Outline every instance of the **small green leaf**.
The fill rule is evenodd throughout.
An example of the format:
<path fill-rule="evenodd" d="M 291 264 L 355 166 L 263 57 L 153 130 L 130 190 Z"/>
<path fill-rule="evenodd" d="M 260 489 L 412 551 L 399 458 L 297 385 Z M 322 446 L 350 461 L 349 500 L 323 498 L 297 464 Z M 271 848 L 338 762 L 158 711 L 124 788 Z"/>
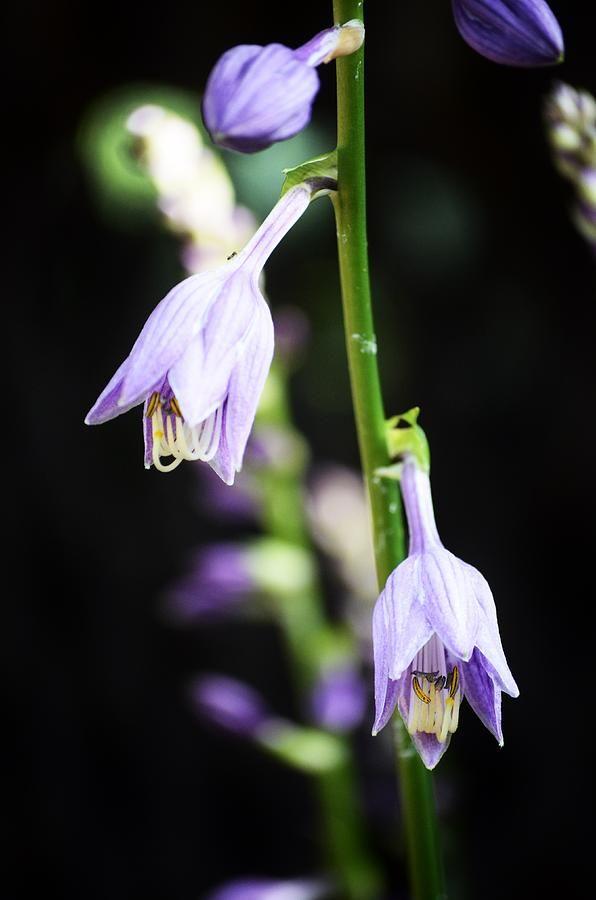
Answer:
<path fill-rule="evenodd" d="M 291 168 L 287 168 L 282 171 L 285 177 L 282 187 L 281 197 L 291 188 L 307 181 L 328 179 L 335 182 L 337 181 L 337 150 L 328 153 L 307 161 Z"/>
<path fill-rule="evenodd" d="M 345 763 L 346 753 L 344 745 L 338 737 L 314 728 L 298 726 L 288 722 L 281 721 L 267 724 L 257 736 L 258 743 L 287 765 L 310 774 L 320 774 L 331 771 Z"/>

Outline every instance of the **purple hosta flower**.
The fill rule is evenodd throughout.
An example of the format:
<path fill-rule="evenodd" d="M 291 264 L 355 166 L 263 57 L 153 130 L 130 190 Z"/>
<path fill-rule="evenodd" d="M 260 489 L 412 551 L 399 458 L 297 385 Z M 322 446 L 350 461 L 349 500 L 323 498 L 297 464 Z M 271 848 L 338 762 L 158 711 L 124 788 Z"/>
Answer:
<path fill-rule="evenodd" d="M 255 877 L 235 881 L 223 886 L 210 894 L 208 900 L 315 900 L 328 896 L 330 887 L 322 881 L 298 880 L 286 880 L 282 881 Z"/>
<path fill-rule="evenodd" d="M 209 77 L 203 99 L 202 111 L 205 124 L 214 142 L 220 146 L 241 152 L 254 152 L 262 150 L 274 143 L 294 136 L 308 124 L 314 99 L 319 89 L 319 80 L 316 67 L 337 57 L 350 54 L 360 47 L 364 38 L 364 28 L 360 21 L 354 20 L 344 25 L 324 30 L 298 49 L 293 50 L 281 44 L 257 45 L 241 45 L 228 50 L 217 62 Z"/>
<path fill-rule="evenodd" d="M 596 253 L 596 101 L 592 95 L 584 91 L 579 91 L 566 84 L 560 83 L 554 89 L 545 104 L 545 116 L 554 162 L 560 173 L 574 185 L 577 201 L 573 216 L 576 227 Z"/>
<path fill-rule="evenodd" d="M 228 543 L 209 546 L 197 551 L 190 567 L 190 571 L 170 588 L 167 595 L 167 613 L 178 622 L 186 622 L 201 618 L 213 618 L 227 614 L 245 603 L 254 588 L 254 580 L 251 573 L 246 548 L 242 545 Z"/>
<path fill-rule="evenodd" d="M 211 675 L 198 678 L 191 687 L 191 698 L 193 705 L 202 717 L 235 734 L 246 737 L 255 737 L 262 727 L 272 720 L 272 715 L 261 695 L 253 688 L 233 678 L 220 675 Z"/>
<path fill-rule="evenodd" d="M 565 83 L 558 83 L 546 100 L 544 111 L 549 141 L 551 145 L 555 164 L 563 176 L 573 181 L 581 170 L 592 165 L 596 167 L 596 101 L 592 95 L 585 91 L 577 90 Z"/>
<path fill-rule="evenodd" d="M 591 247 L 592 252 L 596 254 L 596 158 L 594 167 L 587 167 L 578 173 L 576 183 L 578 202 L 574 217 L 575 224 L 582 235 Z"/>
<path fill-rule="evenodd" d="M 497 63 L 521 67 L 537 67 L 555 64 L 562 60 L 564 51 L 563 39 L 560 27 L 552 11 L 544 0 L 452 0 L 453 13 L 458 30 L 465 41 L 481 55 Z"/>
<path fill-rule="evenodd" d="M 445 549 L 440 540 L 435 523 L 429 477 L 413 456 L 407 454 L 403 466 L 401 484 L 410 535 L 409 556 L 390 576 L 374 610 L 373 625 L 376 713 L 373 735 L 384 727 L 397 707 L 427 768 L 432 770 L 446 750 L 451 736 L 458 726 L 460 705 L 464 696 L 484 724 L 502 745 L 501 714 L 501 691 L 515 698 L 519 692 L 506 662 L 500 639 L 494 602 L 490 588 L 480 573 Z"/>
<path fill-rule="evenodd" d="M 356 728 L 362 721 L 366 707 L 366 691 L 364 683 L 360 675 L 353 665 L 345 663 L 330 668 L 321 675 L 312 692 L 311 703 L 313 717 L 317 724 L 328 730 L 341 733 Z"/>
<path fill-rule="evenodd" d="M 270 313 L 259 287 L 259 275 L 270 253 L 310 204 L 311 187 L 303 183 L 288 190 L 243 250 L 221 267 L 186 278 L 166 295 L 149 317 L 130 354 L 107 385 L 85 420 L 87 424 L 101 424 L 144 402 L 145 465 L 165 472 L 176 468 L 182 460 L 205 460 L 230 485 L 242 464 L 243 454 L 273 355 L 273 327 Z"/>

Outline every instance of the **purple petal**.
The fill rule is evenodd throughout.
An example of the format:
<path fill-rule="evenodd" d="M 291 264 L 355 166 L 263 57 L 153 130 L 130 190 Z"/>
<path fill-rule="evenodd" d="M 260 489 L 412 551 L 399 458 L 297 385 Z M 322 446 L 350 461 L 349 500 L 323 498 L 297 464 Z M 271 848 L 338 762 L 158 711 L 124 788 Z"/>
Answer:
<path fill-rule="evenodd" d="M 453 0 L 452 5 L 456 25 L 463 39 L 480 54 L 495 62 L 513 66 L 536 67 L 554 64 L 562 59 L 564 47 L 560 26 L 548 5 L 542 0 Z"/>
<path fill-rule="evenodd" d="M 448 551 L 442 548 L 438 548 L 420 555 L 420 578 L 423 591 L 423 603 L 425 612 L 434 630 L 448 649 L 460 659 L 467 660 L 471 657 L 478 631 L 479 619 L 473 583 L 467 571 L 469 567 Z"/>
<path fill-rule="evenodd" d="M 211 307 L 202 331 L 196 336 L 170 370 L 169 379 L 185 419 L 191 427 L 197 425 L 221 405 L 227 393 L 231 375 L 241 353 L 255 316 L 256 305 L 261 298 L 254 286 L 250 274 L 239 269 L 228 278 Z"/>
<path fill-rule="evenodd" d="M 390 657 L 388 665 L 388 674 L 393 679 L 398 679 L 411 663 L 416 654 L 431 637 L 433 629 L 419 600 L 419 571 L 420 557 L 409 557 L 389 576 L 384 589 L 377 603 L 384 616 L 384 625 Z"/>
<path fill-rule="evenodd" d="M 423 732 L 417 732 L 410 737 L 426 768 L 430 770 L 434 769 L 449 746 L 451 734 L 448 734 L 446 741 L 442 743 L 437 739 L 436 735 Z M 399 680 L 398 701 L 398 706 L 400 714 L 406 726 L 409 718 L 409 703 L 411 694 L 410 687 L 411 681 L 408 673 Z"/>
<path fill-rule="evenodd" d="M 127 358 L 117 370 L 85 418 L 85 423 L 89 425 L 94 425 L 101 424 L 114 418 L 130 409 L 142 400 L 134 400 L 126 406 L 121 406 L 117 403 L 120 397 L 123 381 L 129 366 L 129 359 Z"/>
<path fill-rule="evenodd" d="M 262 391 L 270 368 L 274 346 L 273 325 L 270 312 L 266 303 L 259 296 L 259 302 L 255 304 L 254 314 L 249 333 L 247 334 L 243 351 L 230 379 L 227 407 L 225 437 L 235 471 L 240 470 L 247 441 L 251 430 Z"/>
<path fill-rule="evenodd" d="M 392 644 L 391 633 L 387 626 L 386 610 L 382 594 L 375 604 L 372 623 L 374 660 L 375 694 L 375 720 L 372 731 L 374 737 L 389 721 L 394 711 L 397 702 L 398 690 L 398 682 L 390 680 L 388 676 L 389 667 L 392 654 Z"/>
<path fill-rule="evenodd" d="M 212 304 L 218 297 L 227 278 L 235 271 L 235 267 L 228 270 L 219 269 L 191 276 L 174 287 L 151 313 L 131 351 L 119 402 L 122 407 L 145 398 L 153 386 L 164 379 L 168 371 L 181 356 L 193 338 L 197 335 Z"/>
<path fill-rule="evenodd" d="M 221 479 L 226 484 L 231 486 L 234 482 L 236 471 L 227 438 L 228 406 L 227 399 L 224 403 L 222 411 L 222 420 L 220 442 L 216 454 L 208 463 L 213 470 Z"/>
<path fill-rule="evenodd" d="M 490 672 L 490 667 L 480 651 L 476 649 L 470 661 L 462 665 L 462 672 L 463 690 L 470 705 L 485 726 L 494 736 L 502 747 L 503 739 L 501 725 L 501 692 Z"/>
<path fill-rule="evenodd" d="M 301 880 L 283 881 L 255 877 L 235 881 L 221 887 L 208 896 L 208 900 L 315 900 L 329 895 L 328 886 L 323 882 Z"/>
<path fill-rule="evenodd" d="M 475 644 L 490 663 L 499 687 L 513 698 L 519 696 L 519 690 L 507 663 L 500 637 L 494 600 L 491 589 L 486 580 L 478 570 L 471 566 L 467 565 L 468 572 L 474 586 L 475 595 L 480 611 L 480 625 Z"/>

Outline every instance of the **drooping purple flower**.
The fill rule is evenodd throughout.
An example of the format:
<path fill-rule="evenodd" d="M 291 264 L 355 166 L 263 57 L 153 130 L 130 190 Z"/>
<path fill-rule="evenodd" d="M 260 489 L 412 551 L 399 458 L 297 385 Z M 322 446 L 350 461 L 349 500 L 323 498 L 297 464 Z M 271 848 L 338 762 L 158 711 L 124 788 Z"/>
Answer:
<path fill-rule="evenodd" d="M 324 672 L 316 683 L 312 693 L 311 704 L 313 717 L 317 724 L 328 730 L 341 733 L 354 729 L 362 722 L 366 707 L 366 690 L 361 676 L 353 665 L 346 663 L 329 668 Z"/>
<path fill-rule="evenodd" d="M 406 455 L 402 469 L 401 485 L 409 528 L 409 555 L 390 576 L 376 604 L 373 617 L 376 717 L 373 730 L 374 735 L 387 724 L 397 706 L 424 764 L 431 770 L 438 763 L 458 725 L 460 705 L 464 695 L 472 708 L 502 746 L 503 741 L 501 725 L 501 691 L 515 698 L 519 692 L 506 661 L 500 638 L 494 602 L 490 587 L 480 573 L 445 549 L 439 537 L 435 522 L 429 476 L 412 455 Z"/>
<path fill-rule="evenodd" d="M 191 276 L 173 288 L 152 312 L 126 360 L 116 372 L 86 417 L 86 424 L 101 424 L 144 402 L 145 466 L 168 472 L 178 466 L 182 460 L 205 460 L 228 485 L 242 466 L 243 454 L 273 355 L 273 327 L 270 312 L 259 287 L 259 275 L 269 255 L 309 205 L 312 187 L 303 182 L 287 191 L 243 250 L 221 267 Z M 172 457 L 165 465 L 163 458 Z"/>
<path fill-rule="evenodd" d="M 563 37 L 558 22 L 547 3 L 542 0 L 452 0 L 453 13 L 458 30 L 465 41 L 481 55 L 495 62 L 516 67 L 539 67 L 562 62 L 564 51 Z"/>
<path fill-rule="evenodd" d="M 254 587 L 254 582 L 247 557 L 246 548 L 241 544 L 226 543 L 203 547 L 195 553 L 188 572 L 169 588 L 166 600 L 166 612 L 178 622 L 189 622 L 197 619 L 214 618 L 227 615 L 245 602 Z"/>
<path fill-rule="evenodd" d="M 208 900 L 315 900 L 328 896 L 329 887 L 324 881 L 304 880 L 286 880 L 282 881 L 255 877 L 235 881 L 223 886 L 209 895 Z"/>
<path fill-rule="evenodd" d="M 220 675 L 210 675 L 198 678 L 191 687 L 191 698 L 194 707 L 202 717 L 235 734 L 246 737 L 253 737 L 268 722 L 272 720 L 272 715 L 261 695 L 253 688 L 231 677 Z"/>
<path fill-rule="evenodd" d="M 281 44 L 257 45 L 239 45 L 229 50 L 218 60 L 209 77 L 203 98 L 202 112 L 205 125 L 214 142 L 220 146 L 237 151 L 250 153 L 262 150 L 274 143 L 294 136 L 308 124 L 314 100 L 319 88 L 319 78 L 315 67 L 336 57 L 350 54 L 361 46 L 364 36 L 364 28 L 360 21 L 354 20 L 344 25 L 324 30 L 302 46 L 293 50 Z"/>

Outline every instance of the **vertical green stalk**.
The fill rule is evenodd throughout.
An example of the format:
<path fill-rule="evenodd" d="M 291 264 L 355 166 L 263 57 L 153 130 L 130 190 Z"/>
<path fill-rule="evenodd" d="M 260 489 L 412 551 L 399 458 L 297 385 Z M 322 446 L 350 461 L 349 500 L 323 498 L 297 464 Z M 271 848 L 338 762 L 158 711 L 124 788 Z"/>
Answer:
<path fill-rule="evenodd" d="M 338 192 L 334 202 L 336 216 L 339 260 L 347 351 L 354 408 L 362 465 L 371 505 L 377 575 L 380 587 L 405 554 L 402 509 L 397 485 L 375 477 L 375 469 L 389 464 L 385 438 L 385 418 L 378 367 L 369 278 L 366 221 L 364 85 L 364 47 L 356 53 L 337 60 L 338 136 Z M 402 815 L 407 847 L 412 894 L 414 900 L 438 900 L 445 897 L 444 882 L 431 775 L 424 768 L 399 717 L 395 715 L 394 724 Z M 363 19 L 363 0 L 333 0 L 334 19 L 339 25 L 354 18 Z"/>
<path fill-rule="evenodd" d="M 378 867 L 369 852 L 362 814 L 351 744 L 348 737 L 336 735 L 336 739 L 342 743 L 342 762 L 332 769 L 314 776 L 321 813 L 321 835 L 326 855 L 326 862 L 340 896 L 346 900 L 373 900 L 381 894 L 381 877 Z M 263 501 L 264 520 L 268 533 L 279 539 L 311 551 L 304 515 L 303 479 L 306 460 L 306 453 L 301 437 L 294 429 L 289 410 L 285 375 L 273 364 L 267 387 L 268 396 L 259 413 L 260 426 L 272 426 L 280 431 L 288 442 L 287 450 L 276 464 L 263 468 L 260 484 Z M 317 578 L 314 574 L 309 584 L 274 598 L 278 621 L 285 637 L 296 689 L 302 701 L 307 697 L 320 673 L 321 665 L 320 652 L 321 638 L 330 628 Z"/>

